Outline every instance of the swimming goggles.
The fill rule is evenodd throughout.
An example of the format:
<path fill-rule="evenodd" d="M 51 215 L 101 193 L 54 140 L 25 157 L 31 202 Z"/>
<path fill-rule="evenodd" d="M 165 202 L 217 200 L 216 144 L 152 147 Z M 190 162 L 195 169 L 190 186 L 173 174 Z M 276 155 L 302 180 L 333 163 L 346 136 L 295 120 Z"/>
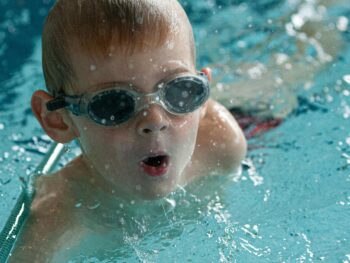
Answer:
<path fill-rule="evenodd" d="M 210 92 L 208 79 L 204 73 L 201 72 L 196 75 L 186 73 L 182 73 L 162 81 L 156 84 L 157 91 L 153 93 L 140 93 L 132 89 L 132 85 L 119 86 L 106 89 L 91 93 L 87 93 L 77 96 L 72 96 L 60 95 L 46 104 L 48 111 L 54 111 L 63 108 L 67 108 L 76 116 L 86 115 L 96 123 L 105 126 L 116 126 L 129 120 L 141 110 L 149 107 L 150 104 L 157 104 L 161 106 L 170 113 L 176 115 L 183 115 L 194 111 L 204 104 L 209 97 Z"/>

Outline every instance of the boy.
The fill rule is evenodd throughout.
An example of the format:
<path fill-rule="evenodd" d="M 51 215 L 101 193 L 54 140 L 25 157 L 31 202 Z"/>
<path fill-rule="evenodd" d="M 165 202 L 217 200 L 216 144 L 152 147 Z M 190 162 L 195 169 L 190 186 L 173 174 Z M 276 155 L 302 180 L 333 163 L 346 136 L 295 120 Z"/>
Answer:
<path fill-rule="evenodd" d="M 82 148 L 82 154 L 57 173 L 39 179 L 36 186 L 37 192 L 29 218 L 10 262 L 26 262 L 30 255 L 32 262 L 47 262 L 54 252 L 59 253 L 68 243 L 74 247 L 84 234 L 81 219 L 88 220 L 90 229 L 99 223 L 113 207 L 119 205 L 118 200 L 142 204 L 143 200 L 149 200 L 161 198 L 203 176 L 214 174 L 226 174 L 239 171 L 241 162 L 246 152 L 246 143 L 243 133 L 232 116 L 223 106 L 208 98 L 211 75 L 209 68 L 197 73 L 195 63 L 195 51 L 192 30 L 186 15 L 177 0 L 139 0 L 135 1 L 117 0 L 59 0 L 48 15 L 43 34 L 43 67 L 48 92 L 36 91 L 32 98 L 32 108 L 36 117 L 47 134 L 56 141 L 64 144 L 76 138 Z"/>

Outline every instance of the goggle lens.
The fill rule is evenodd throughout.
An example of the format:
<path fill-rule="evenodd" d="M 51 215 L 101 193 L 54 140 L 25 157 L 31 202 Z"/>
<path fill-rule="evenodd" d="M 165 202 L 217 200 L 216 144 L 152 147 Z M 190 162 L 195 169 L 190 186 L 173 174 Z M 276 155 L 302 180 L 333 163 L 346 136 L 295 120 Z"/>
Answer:
<path fill-rule="evenodd" d="M 89 104 L 88 109 L 89 114 L 92 119 L 96 122 L 103 125 L 109 126 L 113 126 L 124 122 L 131 118 L 134 113 L 135 109 L 135 101 L 132 95 L 128 92 L 124 90 L 111 90 L 102 92 L 97 95 L 93 97 Z"/>
<path fill-rule="evenodd" d="M 207 97 L 208 93 L 205 87 L 202 82 L 192 78 L 191 79 L 182 79 L 175 79 L 167 84 L 167 87 L 164 92 L 165 103 L 170 110 L 178 114 L 182 114 L 191 112 L 195 110 L 200 107 Z"/>

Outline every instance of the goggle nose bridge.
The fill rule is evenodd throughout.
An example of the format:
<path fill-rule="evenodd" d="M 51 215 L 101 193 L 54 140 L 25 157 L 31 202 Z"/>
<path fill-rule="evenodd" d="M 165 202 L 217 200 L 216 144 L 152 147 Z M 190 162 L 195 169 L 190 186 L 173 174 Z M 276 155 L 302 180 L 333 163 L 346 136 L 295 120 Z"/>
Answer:
<path fill-rule="evenodd" d="M 149 105 L 155 104 L 159 105 L 164 109 L 166 109 L 164 104 L 162 100 L 162 96 L 161 89 L 158 89 L 156 92 L 144 94 L 137 96 L 136 101 L 136 111 L 138 112 L 144 109 L 147 109 L 151 106 Z"/>

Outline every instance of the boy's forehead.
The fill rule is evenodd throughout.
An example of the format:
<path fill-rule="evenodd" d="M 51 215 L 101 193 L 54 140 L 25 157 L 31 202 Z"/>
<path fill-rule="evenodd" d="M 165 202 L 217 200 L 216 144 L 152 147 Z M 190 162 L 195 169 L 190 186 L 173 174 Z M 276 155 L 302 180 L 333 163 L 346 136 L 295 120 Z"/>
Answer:
<path fill-rule="evenodd" d="M 107 82 L 137 82 L 141 85 L 148 80 L 154 79 L 154 81 L 160 80 L 170 74 L 184 72 L 194 72 L 195 68 L 188 41 L 184 41 L 174 40 L 173 47 L 168 47 L 169 42 L 158 48 L 154 48 L 140 52 L 136 52 L 131 55 L 115 51 L 107 56 L 94 56 L 80 50 L 75 50 L 71 56 L 73 67 L 78 84 L 85 87 L 92 86 Z"/>

